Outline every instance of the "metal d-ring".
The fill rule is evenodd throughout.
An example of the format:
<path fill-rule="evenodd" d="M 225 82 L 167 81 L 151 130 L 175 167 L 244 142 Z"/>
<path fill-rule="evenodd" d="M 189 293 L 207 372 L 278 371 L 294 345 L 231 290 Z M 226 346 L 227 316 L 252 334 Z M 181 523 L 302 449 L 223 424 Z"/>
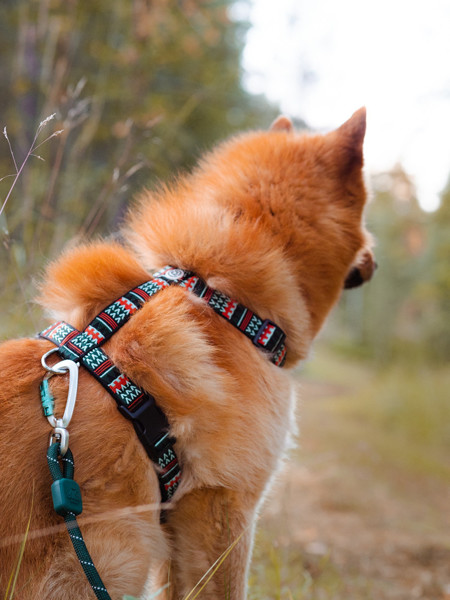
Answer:
<path fill-rule="evenodd" d="M 52 348 L 43 355 L 41 359 L 41 363 L 44 368 L 48 371 L 54 374 L 63 374 L 67 372 L 67 369 L 63 370 L 63 371 L 56 369 L 56 365 L 51 366 L 47 365 L 46 360 L 50 355 L 54 353 L 59 351 L 59 348 Z"/>
<path fill-rule="evenodd" d="M 59 453 L 62 457 L 65 455 L 68 449 L 69 445 L 69 433 L 66 428 L 59 427 L 55 427 L 55 428 L 50 435 L 49 442 L 50 447 L 54 442 L 55 444 L 55 440 L 59 442 L 60 446 Z"/>

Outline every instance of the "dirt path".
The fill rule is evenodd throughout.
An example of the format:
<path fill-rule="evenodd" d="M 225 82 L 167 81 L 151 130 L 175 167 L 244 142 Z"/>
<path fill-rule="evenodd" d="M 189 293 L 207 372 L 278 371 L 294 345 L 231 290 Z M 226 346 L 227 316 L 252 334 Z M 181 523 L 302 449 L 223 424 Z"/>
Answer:
<path fill-rule="evenodd" d="M 365 432 L 364 424 L 352 423 L 343 415 L 330 412 L 330 403 L 344 391 L 335 386 L 310 382 L 302 385 L 301 428 L 301 447 L 296 450 L 263 513 L 261 525 L 274 535 L 276 544 L 288 547 L 302 555 L 302 564 L 313 580 L 328 570 L 338 576 L 341 584 L 337 594 L 306 596 L 313 598 L 400 600 L 424 599 L 431 600 L 450 600 L 450 491 L 447 484 L 438 478 L 394 468 L 379 457 Z M 280 514 L 284 524 L 280 529 Z"/>

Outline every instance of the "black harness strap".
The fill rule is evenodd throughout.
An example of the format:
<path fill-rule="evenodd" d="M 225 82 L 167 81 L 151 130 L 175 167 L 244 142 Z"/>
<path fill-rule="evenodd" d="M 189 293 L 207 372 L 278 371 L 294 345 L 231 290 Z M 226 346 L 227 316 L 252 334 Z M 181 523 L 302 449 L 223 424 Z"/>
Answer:
<path fill-rule="evenodd" d="M 80 362 L 110 394 L 116 402 L 119 410 L 126 418 L 132 421 L 137 435 L 149 457 L 159 468 L 157 473 L 159 481 L 162 503 L 170 500 L 179 484 L 181 473 L 177 457 L 173 448 L 176 439 L 168 435 L 169 424 L 165 415 L 156 404 L 154 397 L 134 384 L 129 378 L 116 367 L 108 356 L 101 348 L 95 347 L 77 357 L 71 340 L 82 336 L 87 331 L 81 332 L 64 322 L 58 322 L 38 335 L 52 342 L 58 346 L 58 351 L 64 358 Z"/>
<path fill-rule="evenodd" d="M 121 413 L 132 422 L 139 438 L 151 460 L 158 465 L 158 473 L 162 502 L 170 501 L 180 482 L 181 470 L 173 447 L 176 439 L 169 435 L 169 424 L 165 415 L 157 405 L 153 396 L 140 388 L 118 369 L 100 347 L 152 296 L 171 285 L 180 285 L 206 301 L 211 308 L 247 336 L 259 348 L 267 352 L 270 361 L 279 367 L 284 364 L 286 353 L 284 332 L 271 321 L 262 319 L 247 308 L 218 291 L 208 287 L 206 283 L 192 272 L 168 266 L 156 273 L 152 279 L 127 292 L 97 315 L 82 332 L 63 321 L 57 322 L 39 334 L 56 345 L 62 358 L 80 362 L 114 398 Z"/>
<path fill-rule="evenodd" d="M 271 362 L 278 366 L 283 366 L 286 359 L 285 332 L 270 320 L 263 320 L 255 313 L 236 301 L 219 291 L 209 287 L 201 278 L 190 272 L 168 266 L 163 269 L 155 276 L 162 280 L 177 284 L 185 288 L 204 300 L 214 311 L 247 336 L 258 348 L 267 352 Z"/>

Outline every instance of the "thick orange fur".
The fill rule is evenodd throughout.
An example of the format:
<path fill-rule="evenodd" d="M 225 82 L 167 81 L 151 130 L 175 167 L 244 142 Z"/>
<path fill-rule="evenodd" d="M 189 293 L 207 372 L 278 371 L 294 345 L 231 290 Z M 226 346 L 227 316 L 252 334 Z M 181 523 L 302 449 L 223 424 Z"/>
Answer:
<path fill-rule="evenodd" d="M 242 335 L 197 298 L 180 288 L 170 288 L 152 298 L 105 346 L 105 350 L 127 375 L 154 395 L 168 417 L 183 471 L 182 484 L 171 503 L 167 525 L 159 526 L 159 493 L 156 475 L 129 422 L 119 414 L 112 399 L 89 374 L 80 369 L 79 393 L 70 431 L 70 445 L 76 460 L 76 478 L 83 492 L 84 509 L 80 525 L 97 568 L 113 600 L 143 593 L 149 568 L 153 574 L 153 588 L 170 579 L 167 598 L 183 598 L 231 543 L 240 538 L 227 560 L 202 593 L 202 598 L 244 599 L 254 525 L 258 509 L 295 431 L 293 419 L 294 399 L 288 369 L 278 369 Z M 325 136 L 297 135 L 286 117 L 277 120 L 270 132 L 245 134 L 231 139 L 206 156 L 193 174 L 154 194 L 147 193 L 130 213 L 125 233 L 131 248 L 104 241 L 70 250 L 49 267 L 40 300 L 52 315 L 82 329 L 103 307 L 125 292 L 149 278 L 150 271 L 168 264 L 193 270 L 215 287 L 280 325 L 287 334 L 288 368 L 304 358 L 312 341 L 337 298 L 354 263 L 364 265 L 362 279 L 370 278 L 374 263 L 361 219 L 366 196 L 362 174 L 362 147 L 366 114 L 362 108 L 339 129 Z M 93 597 L 60 519 L 53 511 L 45 452 L 50 428 L 41 413 L 38 388 L 44 374 L 39 358 L 51 345 L 44 341 L 25 339 L 1 344 L 0 428 L 0 587 L 5 587 L 13 568 L 21 536 L 31 513 L 31 529 L 16 589 L 17 599 L 80 599 Z M 51 379 L 58 415 L 63 411 L 67 382 L 65 376 Z"/>

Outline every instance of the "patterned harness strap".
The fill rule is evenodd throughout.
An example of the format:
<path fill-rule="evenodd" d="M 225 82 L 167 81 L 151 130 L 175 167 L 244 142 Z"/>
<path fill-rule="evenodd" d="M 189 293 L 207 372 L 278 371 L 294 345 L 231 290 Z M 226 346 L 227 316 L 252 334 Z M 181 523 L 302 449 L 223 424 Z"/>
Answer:
<path fill-rule="evenodd" d="M 121 413 L 133 423 L 136 432 L 150 459 L 158 465 L 158 474 L 162 502 L 170 501 L 180 482 L 181 470 L 173 446 L 176 440 L 168 434 L 169 424 L 165 415 L 157 405 L 153 396 L 140 388 L 115 366 L 109 357 L 100 347 L 152 296 L 171 285 L 180 285 L 206 301 L 211 308 L 247 336 L 259 348 L 266 351 L 271 362 L 278 366 L 283 366 L 286 357 L 285 334 L 278 326 L 268 320 L 263 320 L 247 308 L 218 291 L 208 287 L 206 283 L 192 272 L 167 266 L 154 275 L 153 279 L 134 288 L 108 306 L 92 320 L 82 332 L 63 321 L 57 322 L 38 335 L 57 345 L 59 354 L 64 358 L 80 362 L 114 398 Z"/>
<path fill-rule="evenodd" d="M 155 276 L 185 288 L 204 300 L 213 310 L 247 336 L 258 348 L 267 352 L 269 356 L 269 360 L 277 366 L 283 366 L 286 359 L 285 332 L 270 320 L 263 320 L 255 313 L 219 291 L 209 287 L 201 278 L 190 272 L 168 266 L 163 269 Z"/>

